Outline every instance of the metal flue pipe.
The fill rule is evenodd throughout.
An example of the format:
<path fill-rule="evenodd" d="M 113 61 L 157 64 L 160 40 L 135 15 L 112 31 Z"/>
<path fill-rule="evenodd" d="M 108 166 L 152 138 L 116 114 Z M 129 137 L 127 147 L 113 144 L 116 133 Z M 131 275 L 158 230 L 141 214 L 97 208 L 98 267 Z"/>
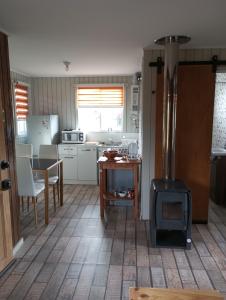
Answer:
<path fill-rule="evenodd" d="M 178 68 L 179 46 L 181 44 L 187 43 L 191 39 L 186 36 L 167 36 L 154 41 L 156 44 L 165 46 L 164 73 L 164 81 L 163 116 L 162 141 L 163 149 L 162 147 L 163 167 L 163 178 L 166 180 L 175 180 L 175 156 L 176 134 L 176 119 L 177 97 L 177 74 Z"/>

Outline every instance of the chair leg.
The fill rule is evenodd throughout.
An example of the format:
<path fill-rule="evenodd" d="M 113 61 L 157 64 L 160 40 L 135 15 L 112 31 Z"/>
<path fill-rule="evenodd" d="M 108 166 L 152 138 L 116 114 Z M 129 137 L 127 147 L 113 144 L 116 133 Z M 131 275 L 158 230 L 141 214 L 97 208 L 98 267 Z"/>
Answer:
<path fill-rule="evenodd" d="M 33 207 L 34 205 L 34 211 L 35 223 L 36 227 L 38 222 L 37 211 L 37 206 L 36 208 L 37 198 L 36 197 L 32 197 Z"/>
<path fill-rule="evenodd" d="M 56 210 L 56 197 L 55 190 L 55 186 L 53 183 L 53 193 L 54 207 L 55 212 Z"/>
<path fill-rule="evenodd" d="M 29 203 L 30 197 L 27 197 L 27 212 L 29 212 Z"/>
<path fill-rule="evenodd" d="M 58 204 L 60 204 L 60 199 L 59 186 L 59 179 L 56 184 L 57 188 L 57 194 L 58 200 Z"/>

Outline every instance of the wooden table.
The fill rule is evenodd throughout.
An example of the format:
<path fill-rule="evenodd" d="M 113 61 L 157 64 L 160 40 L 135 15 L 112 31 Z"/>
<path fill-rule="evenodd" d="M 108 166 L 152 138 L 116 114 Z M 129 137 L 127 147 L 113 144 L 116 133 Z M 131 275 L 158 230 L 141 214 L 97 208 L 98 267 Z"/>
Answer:
<path fill-rule="evenodd" d="M 132 300 L 176 300 L 174 299 L 181 300 L 224 300 L 224 297 L 218 292 L 214 290 L 202 290 L 182 289 L 178 289 L 156 288 L 129 288 L 129 299 Z"/>
<path fill-rule="evenodd" d="M 61 159 L 33 159 L 31 160 L 32 168 L 33 172 L 38 172 L 43 174 L 45 183 L 45 224 L 48 225 L 49 221 L 49 171 L 55 167 L 59 165 L 59 170 L 58 175 L 59 173 L 60 189 L 60 206 L 63 206 L 63 160 Z"/>
<path fill-rule="evenodd" d="M 100 191 L 100 215 L 102 219 L 104 216 L 104 211 L 106 207 L 106 202 L 110 200 L 112 201 L 117 200 L 133 200 L 134 217 L 138 219 L 139 213 L 139 167 L 141 163 L 141 160 L 126 160 L 108 161 L 106 157 L 100 157 L 98 161 L 99 167 L 100 183 L 99 181 Z M 134 190 L 134 197 L 131 199 L 124 197 L 126 198 L 120 198 L 116 196 L 112 193 L 107 192 L 107 170 L 120 170 L 118 169 L 123 169 L 130 170 L 133 172 Z"/>

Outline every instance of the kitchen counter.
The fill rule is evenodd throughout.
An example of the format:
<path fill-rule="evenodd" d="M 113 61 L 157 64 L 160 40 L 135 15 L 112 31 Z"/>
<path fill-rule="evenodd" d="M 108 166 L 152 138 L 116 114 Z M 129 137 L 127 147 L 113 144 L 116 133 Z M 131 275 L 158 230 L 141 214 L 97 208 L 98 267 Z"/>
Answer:
<path fill-rule="evenodd" d="M 226 156 L 226 149 L 222 148 L 212 148 L 211 153 L 212 156 Z"/>

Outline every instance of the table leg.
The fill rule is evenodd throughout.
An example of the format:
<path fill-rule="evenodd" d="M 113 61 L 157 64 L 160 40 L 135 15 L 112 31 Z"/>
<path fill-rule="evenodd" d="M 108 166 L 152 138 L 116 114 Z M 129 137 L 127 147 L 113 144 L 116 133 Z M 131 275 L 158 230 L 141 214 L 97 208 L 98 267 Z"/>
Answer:
<path fill-rule="evenodd" d="M 138 166 L 134 166 L 133 170 L 134 176 L 134 216 L 136 220 L 138 217 L 139 210 L 138 195 Z"/>
<path fill-rule="evenodd" d="M 48 225 L 49 221 L 49 210 L 48 212 L 49 206 L 49 189 L 48 182 L 49 178 L 48 174 L 48 170 L 46 170 L 45 173 L 45 224 Z"/>
<path fill-rule="evenodd" d="M 60 206 L 63 206 L 63 160 L 60 164 Z"/>
<path fill-rule="evenodd" d="M 104 177 L 103 179 L 104 174 L 104 170 L 103 170 L 101 165 L 100 164 L 99 171 L 99 176 L 100 184 L 99 182 L 100 192 L 100 214 L 101 218 L 104 218 L 104 202 L 103 191 Z"/>

